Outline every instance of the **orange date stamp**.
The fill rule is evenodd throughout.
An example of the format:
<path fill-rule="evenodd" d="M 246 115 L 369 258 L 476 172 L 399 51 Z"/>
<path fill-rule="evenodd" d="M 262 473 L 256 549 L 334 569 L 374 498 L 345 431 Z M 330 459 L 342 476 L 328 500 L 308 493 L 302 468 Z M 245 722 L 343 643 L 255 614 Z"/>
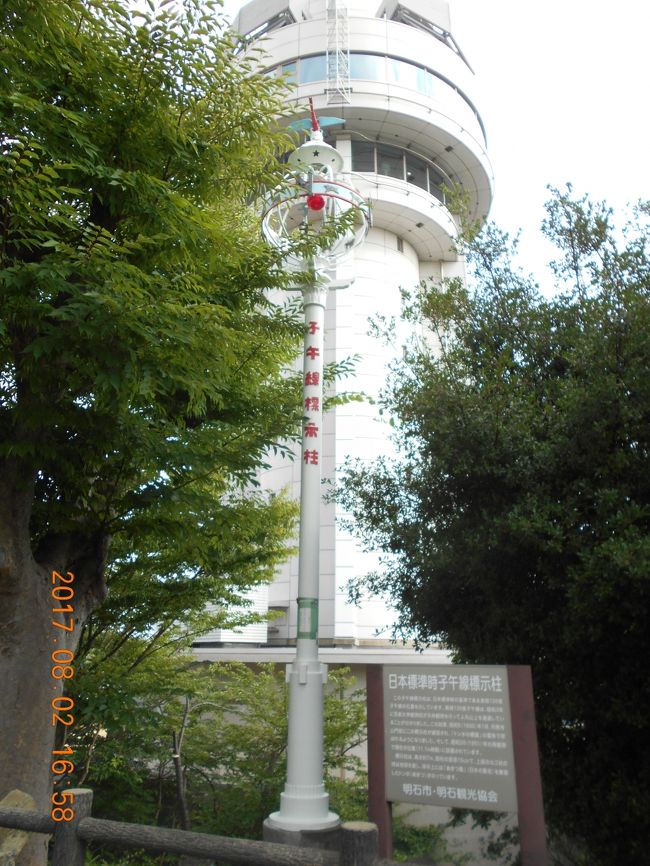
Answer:
<path fill-rule="evenodd" d="M 63 614 L 62 621 L 51 619 L 53 628 L 72 633 L 74 628 L 74 607 L 72 603 L 74 596 L 74 574 L 67 571 L 65 577 L 56 571 L 52 571 L 52 586 L 50 592 L 53 614 Z M 73 750 L 65 741 L 61 750 L 52 750 L 52 756 L 61 756 L 53 759 L 49 768 L 56 778 L 56 784 L 61 787 L 72 782 L 70 776 L 74 771 L 75 766 L 72 760 Z M 74 652 L 66 648 L 53 649 L 51 656 L 51 676 L 54 681 L 69 680 L 74 677 Z M 64 790 L 56 790 L 51 796 L 52 807 L 51 818 L 58 822 L 74 820 L 74 793 Z M 51 699 L 51 722 L 54 727 L 58 723 L 68 728 L 74 723 L 74 717 L 70 711 L 74 708 L 74 700 L 67 696 L 59 696 Z M 53 637 L 52 643 L 58 643 L 58 637 Z M 70 615 L 70 622 L 66 621 L 66 615 Z"/>

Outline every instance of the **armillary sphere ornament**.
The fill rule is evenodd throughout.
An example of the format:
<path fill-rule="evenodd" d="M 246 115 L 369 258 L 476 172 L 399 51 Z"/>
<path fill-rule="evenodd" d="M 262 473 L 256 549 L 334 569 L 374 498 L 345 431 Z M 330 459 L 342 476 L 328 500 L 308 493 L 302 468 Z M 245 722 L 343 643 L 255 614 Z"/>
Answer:
<path fill-rule="evenodd" d="M 262 232 L 268 243 L 285 254 L 284 266 L 291 271 L 313 270 L 317 272 L 333 268 L 364 240 L 370 224 L 368 203 L 355 188 L 337 178 L 343 167 L 343 158 L 335 148 L 325 142 L 310 98 L 311 120 L 311 137 L 289 155 L 288 164 L 293 171 L 287 175 L 283 184 L 268 195 L 263 203 Z M 307 236 L 316 237 L 347 213 L 352 216 L 347 229 L 308 259 L 290 252 L 292 242 L 302 240 Z"/>

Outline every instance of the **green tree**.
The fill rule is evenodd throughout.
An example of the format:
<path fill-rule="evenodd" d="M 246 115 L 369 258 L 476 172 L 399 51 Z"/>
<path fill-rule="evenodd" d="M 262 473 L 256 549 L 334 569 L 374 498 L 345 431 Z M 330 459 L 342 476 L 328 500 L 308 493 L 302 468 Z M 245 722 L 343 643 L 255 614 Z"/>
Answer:
<path fill-rule="evenodd" d="M 276 258 L 262 244 L 250 201 L 279 177 L 274 154 L 288 147 L 284 135 L 269 132 L 272 117 L 280 113 L 279 83 L 256 73 L 223 30 L 216 1 L 150 2 L 145 13 L 131 11 L 125 0 L 7 0 L 0 4 L 0 44 L 3 74 L 0 89 L 0 668 L 4 710 L 0 715 L 0 796 L 15 786 L 33 794 L 40 809 L 50 808 L 50 766 L 53 732 L 50 700 L 60 692 L 64 680 L 52 678 L 51 647 L 76 649 L 84 624 L 103 599 L 118 567 L 131 579 L 130 597 L 124 583 L 113 603 L 140 615 L 140 630 L 151 624 L 152 592 L 169 605 L 157 628 L 206 599 L 231 603 L 246 586 L 267 578 L 293 521 L 286 505 L 247 492 L 267 449 L 291 435 L 296 419 L 296 384 L 280 374 L 294 356 L 301 330 L 294 318 L 266 303 L 264 289 L 283 281 Z M 52 603 L 52 571 L 74 573 L 73 600 Z M 40 864 L 44 855 L 31 847 L 21 863 Z"/>
<path fill-rule="evenodd" d="M 590 866 L 646 863 L 650 823 L 649 681 L 644 664 L 649 647 L 650 555 L 650 260 L 647 252 L 649 207 L 639 205 L 630 224 L 617 231 L 609 208 L 573 198 L 570 191 L 552 197 L 543 230 L 561 252 L 554 266 L 557 295 L 546 300 L 534 282 L 513 266 L 510 239 L 488 226 L 469 245 L 472 291 L 455 282 L 425 288 L 406 310 L 415 322 L 424 320 L 429 336 L 410 347 L 384 398 L 385 409 L 394 415 L 403 460 L 350 468 L 342 495 L 366 544 L 384 552 L 382 569 L 358 582 L 391 598 L 400 612 L 400 630 L 424 643 L 441 639 L 459 662 L 532 664 L 547 815 L 552 829 L 581 845 Z"/>
<path fill-rule="evenodd" d="M 94 814 L 115 820 L 182 827 L 193 830 L 254 839 L 260 838 L 263 820 L 277 808 L 286 777 L 287 691 L 283 670 L 271 663 L 250 667 L 238 662 L 198 664 L 193 659 L 186 630 L 170 631 L 167 642 L 152 649 L 146 639 L 128 638 L 115 650 L 113 636 L 103 631 L 85 656 L 73 686 L 80 710 L 72 739 L 78 763 L 72 776 L 74 785 L 89 785 L 94 791 Z M 325 780 L 333 810 L 346 821 L 368 820 L 367 777 L 356 748 L 366 739 L 365 697 L 346 668 L 331 668 L 324 706 L 324 738 Z M 425 856 L 437 864 L 465 864 L 466 856 L 452 853 L 444 837 L 445 826 L 411 827 L 403 817 L 392 821 L 396 860 Z M 100 862 L 124 863 L 123 853 L 112 854 L 101 848 L 95 853 Z M 132 855 L 134 864 L 148 866 L 153 861 L 143 853 Z M 66 773 L 57 787 L 65 791 Z"/>
<path fill-rule="evenodd" d="M 263 820 L 278 807 L 286 773 L 287 695 L 284 671 L 269 663 L 251 668 L 241 663 L 196 664 L 185 638 L 185 646 L 168 644 L 132 667 L 133 661 L 141 655 L 142 641 L 130 639 L 97 671 L 84 667 L 77 678 L 80 712 L 74 732 L 74 747 L 79 759 L 73 782 L 90 785 L 95 793 L 95 812 L 103 817 L 173 826 L 240 837 L 260 838 Z M 325 700 L 325 765 L 337 792 L 343 786 L 342 771 L 350 778 L 355 793 L 366 784 L 355 749 L 365 738 L 365 701 L 362 693 L 353 689 L 348 670 L 332 670 Z"/>

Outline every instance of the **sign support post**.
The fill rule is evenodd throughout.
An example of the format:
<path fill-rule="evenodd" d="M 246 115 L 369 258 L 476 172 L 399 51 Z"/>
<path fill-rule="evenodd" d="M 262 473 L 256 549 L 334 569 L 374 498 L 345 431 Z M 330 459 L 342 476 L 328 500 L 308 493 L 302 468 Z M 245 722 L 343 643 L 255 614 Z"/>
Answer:
<path fill-rule="evenodd" d="M 392 860 L 393 855 L 392 832 L 392 813 L 391 804 L 387 801 L 386 786 L 386 762 L 384 732 L 385 728 L 383 684 L 383 666 L 375 664 L 366 666 L 368 756 L 368 800 L 369 818 L 378 827 L 378 852 L 381 859 Z"/>
<path fill-rule="evenodd" d="M 549 862 L 544 817 L 541 778 L 538 757 L 538 750 L 531 671 L 529 666 L 507 666 L 510 700 L 514 758 L 518 808 L 518 819 L 522 866 L 548 866 Z"/>

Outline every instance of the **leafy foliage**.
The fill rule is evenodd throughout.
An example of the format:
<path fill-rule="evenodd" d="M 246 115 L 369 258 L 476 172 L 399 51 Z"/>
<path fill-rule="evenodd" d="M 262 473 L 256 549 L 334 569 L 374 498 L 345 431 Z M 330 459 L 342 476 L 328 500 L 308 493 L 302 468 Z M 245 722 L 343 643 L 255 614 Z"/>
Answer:
<path fill-rule="evenodd" d="M 78 710 L 73 745 L 77 760 L 75 782 L 89 784 L 95 792 L 94 814 L 117 819 L 174 826 L 180 821 L 172 753 L 172 731 L 183 731 L 181 753 L 193 829 L 233 836 L 260 838 L 262 821 L 277 807 L 286 776 L 287 691 L 283 673 L 270 663 L 253 668 L 237 662 L 202 665 L 194 663 L 187 647 L 167 646 L 150 655 L 129 672 L 130 663 L 142 650 L 138 641 L 128 641 L 96 673 L 88 667 L 80 669 L 75 680 Z M 336 789 L 342 775 L 355 776 L 361 765 L 353 750 L 365 738 L 365 702 L 362 695 L 354 690 L 347 669 L 332 670 L 324 708 L 326 774 L 331 775 Z M 353 787 L 364 792 L 365 776 L 361 772 Z M 336 802 L 343 803 L 344 791 Z"/>
<path fill-rule="evenodd" d="M 198 664 L 192 660 L 187 634 L 180 634 L 148 654 L 141 652 L 147 641 L 128 639 L 99 666 L 94 663 L 108 635 L 103 633 L 88 653 L 73 681 L 77 718 L 71 742 L 77 763 L 74 784 L 90 785 L 95 793 L 93 814 L 111 819 L 178 826 L 183 822 L 175 784 L 172 731 L 183 731 L 181 753 L 191 829 L 198 831 L 260 839 L 262 822 L 277 807 L 286 776 L 287 706 L 288 694 L 283 672 L 270 663 L 251 668 L 241 663 Z M 365 740 L 365 697 L 345 668 L 330 669 L 324 707 L 325 781 L 332 809 L 345 821 L 368 820 L 367 776 L 356 749 Z M 425 855 L 432 863 L 463 865 L 465 858 L 452 852 L 444 838 L 444 827 L 411 827 L 404 818 L 394 817 L 393 825 L 396 859 L 406 860 Z M 152 859 L 143 853 L 113 855 L 100 848 L 93 862 L 132 863 L 136 866 L 151 866 Z"/>
<path fill-rule="evenodd" d="M 647 206 L 636 208 L 634 222 L 616 231 L 607 207 L 574 200 L 569 191 L 550 200 L 544 230 L 561 251 L 555 266 L 558 294 L 548 301 L 533 282 L 513 267 L 509 239 L 490 226 L 473 240 L 468 251 L 474 282 L 471 293 L 459 281 L 423 289 L 406 313 L 427 326 L 428 337 L 411 347 L 384 397 L 384 408 L 394 414 L 404 460 L 350 469 L 342 496 L 368 546 L 384 551 L 383 569 L 359 582 L 391 598 L 401 612 L 400 630 L 424 643 L 441 639 L 461 662 L 532 664 L 547 811 L 553 829 L 582 845 L 592 866 L 614 862 L 643 863 L 647 856 L 650 753 L 646 734 L 650 693 L 643 663 L 648 651 L 650 544 L 649 432 L 650 428 L 650 271 Z"/>
<path fill-rule="evenodd" d="M 288 507 L 245 493 L 269 448 L 277 448 L 297 430 L 298 382 L 280 374 L 299 347 L 300 328 L 296 315 L 268 304 L 264 290 L 283 281 L 277 260 L 263 243 L 249 201 L 280 177 L 274 154 L 287 146 L 283 134 L 269 132 L 272 117 L 281 113 L 279 84 L 253 72 L 253 61 L 235 56 L 235 41 L 224 32 L 217 2 L 153 3 L 146 13 L 134 11 L 124 2 L 14 0 L 1 6 L 4 77 L 0 89 L 0 460 L 23 487 L 33 484 L 31 543 L 37 562 L 77 571 L 80 616 L 83 584 L 94 581 L 92 607 L 102 595 L 103 565 L 112 539 L 110 579 L 119 569 L 130 578 L 130 604 L 139 592 L 140 627 L 162 595 L 179 601 L 176 616 L 208 597 L 231 602 L 238 589 L 267 578 L 293 520 Z"/>
<path fill-rule="evenodd" d="M 444 836 L 445 825 L 435 825 L 417 826 L 407 821 L 405 816 L 393 818 L 393 833 L 394 859 L 398 862 L 412 861 L 433 864 L 440 864 L 440 866 L 468 866 L 471 859 L 471 854 L 464 854 L 453 851 Z"/>
<path fill-rule="evenodd" d="M 285 283 L 278 256 L 263 243 L 252 201 L 277 183 L 284 170 L 274 156 L 291 145 L 273 120 L 282 114 L 282 83 L 255 73 L 255 59 L 239 56 L 213 0 L 152 1 L 140 12 L 125 0 L 9 0 L 0 4 L 0 408 L 0 653 L 14 713 L 0 716 L 0 792 L 16 787 L 31 792 L 43 810 L 49 802 L 50 698 L 51 613 L 44 590 L 52 570 L 74 572 L 74 630 L 60 633 L 70 650 L 87 655 L 97 712 L 153 726 L 157 719 L 132 696 L 107 693 L 100 677 L 109 660 L 130 640 L 128 664 L 135 667 L 152 652 L 182 639 L 175 623 L 183 618 L 194 633 L 222 623 L 247 588 L 269 579 L 291 535 L 296 510 L 283 499 L 262 496 L 253 482 L 268 453 L 285 447 L 300 428 L 300 381 L 285 373 L 300 350 L 302 327 L 295 309 L 275 307 L 266 292 Z M 115 753 L 97 770 L 121 779 L 120 792 L 135 818 L 146 810 L 129 757 Z M 143 732 L 140 758 L 141 766 L 156 758 Z M 212 622 L 201 613 L 207 600 L 220 608 Z M 24 855 L 42 863 L 43 851 Z M 27 668 L 35 674 L 24 688 Z M 25 748 L 24 730 L 34 735 Z"/>

